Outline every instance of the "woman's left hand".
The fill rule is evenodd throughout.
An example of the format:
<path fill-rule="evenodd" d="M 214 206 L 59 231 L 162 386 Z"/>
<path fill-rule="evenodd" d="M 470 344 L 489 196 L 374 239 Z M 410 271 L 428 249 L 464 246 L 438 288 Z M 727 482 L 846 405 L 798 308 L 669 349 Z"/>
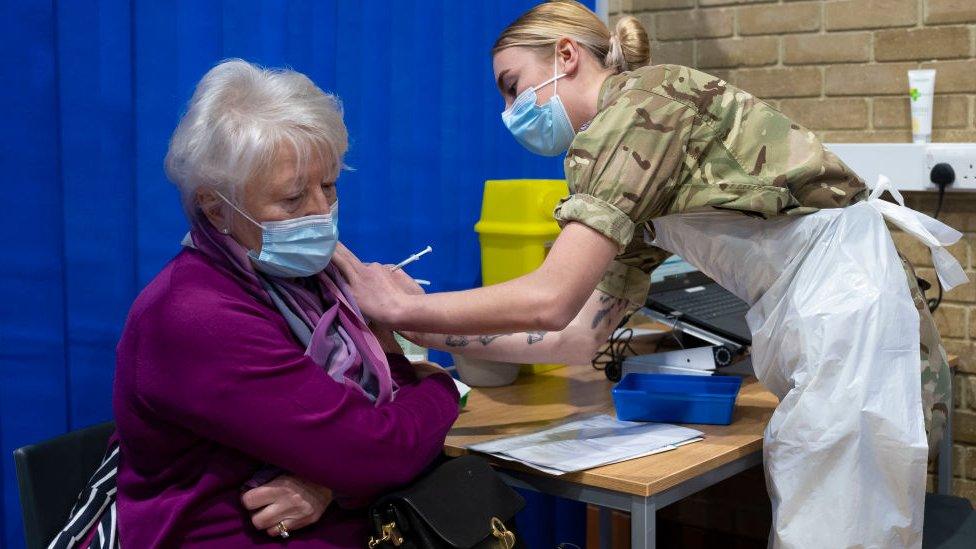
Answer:
<path fill-rule="evenodd" d="M 395 339 L 393 331 L 388 327 L 371 321 L 369 324 L 371 330 L 376 337 L 381 347 L 385 353 L 392 354 L 402 354 L 403 350 L 399 343 Z"/>
<path fill-rule="evenodd" d="M 294 531 L 314 523 L 321 517 L 333 499 L 332 491 L 327 488 L 293 476 L 285 474 L 259 487 L 249 490 L 242 495 L 242 503 L 251 513 L 251 519 L 254 526 L 272 536 L 280 536 L 279 523 L 284 525 L 287 531 Z"/>
<path fill-rule="evenodd" d="M 422 347 L 432 347 L 431 341 L 432 343 L 438 334 L 431 334 L 420 332 L 401 330 L 395 330 L 397 334 L 398 334 L 408 341 Z"/>
<path fill-rule="evenodd" d="M 411 363 L 418 380 L 422 380 L 432 375 L 445 375 L 450 376 L 447 370 L 437 364 L 426 360 Z"/>

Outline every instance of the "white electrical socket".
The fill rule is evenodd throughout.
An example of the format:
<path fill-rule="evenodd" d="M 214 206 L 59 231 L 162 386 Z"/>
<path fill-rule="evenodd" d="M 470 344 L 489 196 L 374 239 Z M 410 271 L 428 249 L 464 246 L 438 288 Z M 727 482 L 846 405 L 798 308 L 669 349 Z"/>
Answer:
<path fill-rule="evenodd" d="M 955 173 L 955 181 L 945 189 L 949 191 L 960 190 L 976 191 L 976 143 L 939 143 L 927 145 L 925 153 L 925 173 L 929 174 L 934 166 L 939 163 L 946 163 L 952 166 Z M 935 188 L 934 184 L 929 183 L 929 188 Z"/>
<path fill-rule="evenodd" d="M 976 191 L 976 143 L 937 143 L 925 144 L 903 143 L 854 143 L 852 144 L 827 144 L 826 146 L 832 151 L 870 186 L 874 185 L 880 175 L 885 175 L 890 179 L 895 188 L 901 191 L 934 191 L 938 189 L 930 180 L 931 169 L 936 163 L 945 162 L 953 166 L 956 178 L 953 184 L 946 188 L 950 191 Z"/>
<path fill-rule="evenodd" d="M 876 184 L 880 175 L 888 177 L 897 190 L 904 191 L 925 191 L 935 187 L 929 181 L 929 171 L 924 169 L 926 145 L 909 143 L 845 143 L 841 144 L 825 144 L 833 152 L 872 188 Z"/>

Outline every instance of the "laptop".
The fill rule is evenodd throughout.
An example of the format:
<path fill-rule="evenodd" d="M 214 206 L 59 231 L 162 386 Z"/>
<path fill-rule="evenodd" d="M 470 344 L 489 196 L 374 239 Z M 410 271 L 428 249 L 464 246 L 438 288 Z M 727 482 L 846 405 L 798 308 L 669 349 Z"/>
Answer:
<path fill-rule="evenodd" d="M 677 317 L 684 324 L 692 326 L 742 345 L 751 345 L 751 334 L 744 318 L 749 307 L 746 303 L 677 256 L 673 256 L 651 274 L 652 284 L 645 304 L 649 309 L 670 317 Z"/>

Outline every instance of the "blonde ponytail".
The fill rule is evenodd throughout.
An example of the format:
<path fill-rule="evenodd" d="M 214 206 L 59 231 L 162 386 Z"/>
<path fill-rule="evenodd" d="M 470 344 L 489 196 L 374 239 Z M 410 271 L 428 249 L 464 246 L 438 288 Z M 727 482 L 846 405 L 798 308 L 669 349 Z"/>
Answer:
<path fill-rule="evenodd" d="M 590 53 L 607 68 L 612 68 L 616 72 L 635 69 L 650 63 L 650 48 L 648 36 L 640 22 L 632 16 L 622 17 L 616 24 L 612 34 L 602 21 L 590 10 L 575 0 L 563 0 L 542 3 L 527 11 L 503 31 L 492 48 L 492 54 L 511 47 L 552 48 L 560 38 L 568 37 L 573 39 Z"/>

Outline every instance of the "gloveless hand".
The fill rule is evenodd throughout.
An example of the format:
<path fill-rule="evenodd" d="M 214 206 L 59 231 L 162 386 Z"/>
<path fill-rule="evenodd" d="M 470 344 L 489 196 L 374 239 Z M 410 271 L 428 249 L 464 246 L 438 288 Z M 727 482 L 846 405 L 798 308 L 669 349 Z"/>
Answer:
<path fill-rule="evenodd" d="M 431 334 L 420 332 L 401 330 L 395 330 L 399 335 L 410 342 L 422 347 L 430 347 L 437 334 Z"/>
<path fill-rule="evenodd" d="M 444 368 L 430 361 L 417 361 L 412 363 L 416 375 L 419 381 L 432 375 L 451 375 Z"/>
<path fill-rule="evenodd" d="M 314 523 L 321 517 L 333 499 L 332 491 L 327 488 L 291 475 L 284 474 L 263 485 L 245 492 L 241 498 L 244 507 L 251 512 L 251 519 L 254 526 L 272 536 L 280 535 L 278 524 L 282 523 L 288 531 L 294 531 Z"/>
<path fill-rule="evenodd" d="M 369 324 L 370 329 L 376 337 L 385 353 L 392 354 L 402 354 L 403 350 L 399 343 L 395 339 L 393 332 L 390 328 L 371 320 Z"/>
<path fill-rule="evenodd" d="M 382 324 L 394 325 L 398 311 L 403 310 L 406 298 L 420 288 L 403 271 L 392 271 L 389 266 L 376 263 L 365 264 L 344 246 L 339 244 L 334 253 L 333 262 L 345 278 L 359 307 L 365 316 Z"/>

